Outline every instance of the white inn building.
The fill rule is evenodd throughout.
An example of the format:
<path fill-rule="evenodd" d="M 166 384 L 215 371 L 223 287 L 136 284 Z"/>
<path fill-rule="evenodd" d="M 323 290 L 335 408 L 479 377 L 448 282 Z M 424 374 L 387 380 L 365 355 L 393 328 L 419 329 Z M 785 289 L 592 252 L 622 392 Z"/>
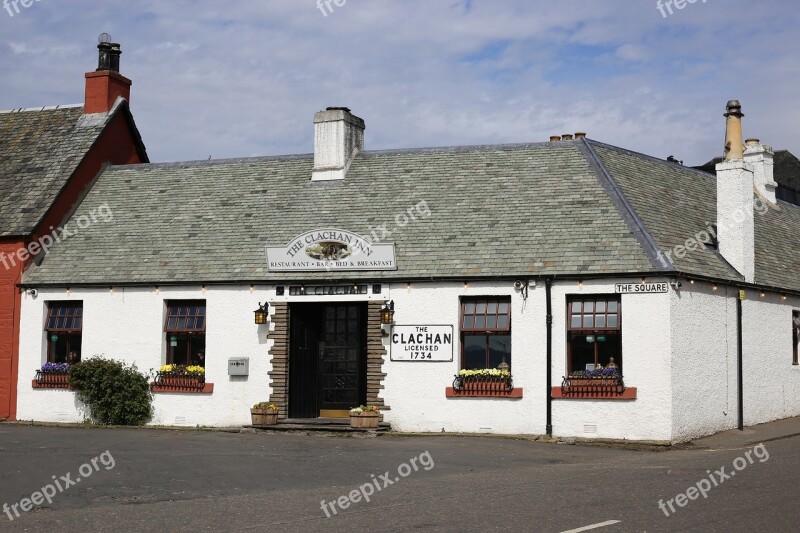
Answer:
<path fill-rule="evenodd" d="M 87 414 L 72 390 L 36 381 L 37 369 L 70 356 L 116 358 L 155 372 L 164 364 L 204 365 L 205 381 L 190 385 L 154 384 L 155 425 L 232 426 L 249 424 L 251 404 L 269 400 L 279 405 L 282 420 L 341 416 L 358 404 L 380 405 L 384 421 L 400 432 L 463 432 L 679 442 L 715 432 L 800 415 L 798 328 L 800 321 L 800 207 L 776 199 L 771 148 L 756 140 L 742 141 L 740 105 L 728 103 L 728 147 L 716 176 L 588 139 L 582 134 L 528 144 L 364 151 L 364 121 L 342 107 L 316 114 L 314 154 L 229 160 L 108 166 L 72 213 L 75 221 L 106 205 L 114 218 L 87 225 L 24 272 L 20 318 L 18 420 L 81 422 Z M 455 379 L 460 370 L 509 369 L 511 377 Z M 266 303 L 267 323 L 254 324 L 254 311 Z M 390 322 L 381 311 L 391 303 L 395 314 Z"/>

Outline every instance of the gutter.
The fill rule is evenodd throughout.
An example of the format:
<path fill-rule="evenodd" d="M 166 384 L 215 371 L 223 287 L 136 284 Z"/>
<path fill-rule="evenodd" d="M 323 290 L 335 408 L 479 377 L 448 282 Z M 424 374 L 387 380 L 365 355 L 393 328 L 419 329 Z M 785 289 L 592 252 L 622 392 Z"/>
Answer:
<path fill-rule="evenodd" d="M 737 292 L 736 298 L 737 308 L 737 369 L 738 377 L 737 381 L 738 395 L 738 430 L 744 431 L 744 408 L 743 404 L 744 398 L 743 373 L 743 337 L 742 296 L 741 292 Z"/>
<path fill-rule="evenodd" d="M 552 436 L 553 432 L 552 415 L 552 403 L 553 401 L 551 388 L 552 376 L 552 329 L 553 325 L 552 304 L 552 278 L 545 278 L 546 294 L 546 386 L 546 392 L 547 396 L 546 405 L 546 432 L 547 436 Z"/>

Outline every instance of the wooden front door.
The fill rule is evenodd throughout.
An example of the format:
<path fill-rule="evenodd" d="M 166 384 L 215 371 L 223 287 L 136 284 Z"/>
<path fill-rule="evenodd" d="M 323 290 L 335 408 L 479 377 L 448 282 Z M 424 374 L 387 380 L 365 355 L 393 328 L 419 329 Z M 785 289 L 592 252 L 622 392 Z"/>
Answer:
<path fill-rule="evenodd" d="M 342 412 L 366 402 L 367 316 L 367 304 L 353 303 L 317 303 L 313 304 L 293 304 L 291 312 L 290 336 L 289 417 L 294 418 L 317 418 L 321 413 Z"/>

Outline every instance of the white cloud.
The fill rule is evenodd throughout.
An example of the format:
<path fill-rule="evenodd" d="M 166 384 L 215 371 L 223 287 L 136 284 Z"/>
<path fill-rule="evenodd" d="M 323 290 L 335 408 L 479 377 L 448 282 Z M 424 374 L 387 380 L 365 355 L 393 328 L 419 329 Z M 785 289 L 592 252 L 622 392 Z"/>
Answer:
<path fill-rule="evenodd" d="M 406 0 L 402 2 L 348 1 L 325 18 L 313 0 L 244 0 L 234 3 L 205 0 L 146 1 L 138 2 L 73 0 L 68 4 L 42 1 L 16 18 L 0 16 L 0 42 L 9 53 L 0 57 L 0 109 L 81 101 L 84 72 L 95 67 L 95 35 L 106 30 L 123 45 L 122 72 L 134 80 L 132 108 L 153 160 L 199 159 L 312 151 L 312 113 L 329 105 L 347 105 L 367 121 L 367 148 L 543 141 L 553 134 L 585 130 L 595 139 L 662 157 L 673 154 L 689 163 L 700 163 L 721 152 L 724 123 L 721 114 L 728 98 L 741 99 L 746 115 L 745 132 L 776 146 L 800 152 L 797 106 L 793 106 L 800 70 L 795 59 L 799 13 L 790 0 L 763 0 L 755 10 L 747 0 L 697 3 L 664 20 L 652 1 L 528 0 Z"/>

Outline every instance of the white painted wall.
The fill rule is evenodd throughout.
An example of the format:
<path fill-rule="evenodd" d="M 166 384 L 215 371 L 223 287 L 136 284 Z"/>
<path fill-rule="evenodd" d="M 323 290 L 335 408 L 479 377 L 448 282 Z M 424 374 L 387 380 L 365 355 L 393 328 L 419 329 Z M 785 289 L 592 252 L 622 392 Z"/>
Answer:
<path fill-rule="evenodd" d="M 783 301 L 780 296 L 773 293 L 761 298 L 757 291 L 747 291 L 747 298 L 743 303 L 744 403 L 744 423 L 748 426 L 790 417 L 800 416 L 800 367 L 792 365 L 793 352 L 792 345 L 792 309 L 800 310 L 800 299 L 794 298 Z"/>
<path fill-rule="evenodd" d="M 709 284 L 697 282 L 693 285 L 684 282 L 684 290 L 672 296 L 673 375 L 673 440 L 679 442 L 738 427 L 737 336 L 736 301 L 738 290 L 721 286 L 715 293 Z M 743 305 L 744 409 L 744 424 L 748 426 L 800 415 L 800 367 L 792 365 L 792 309 L 800 309 L 800 299 L 791 297 L 784 301 L 779 294 L 769 293 L 762 299 L 759 292 L 748 290 Z"/>
<path fill-rule="evenodd" d="M 546 418 L 546 356 L 545 289 L 542 283 L 531 289 L 526 302 L 510 281 L 491 283 L 384 284 L 383 295 L 324 297 L 276 297 L 273 288 L 193 288 L 79 289 L 41 289 L 37 297 L 22 296 L 18 419 L 59 422 L 81 422 L 86 414 L 71 391 L 35 390 L 30 385 L 36 371 L 46 359 L 44 324 L 48 300 L 82 300 L 84 305 L 83 358 L 98 354 L 135 363 L 143 371 L 155 370 L 165 362 L 166 346 L 163 330 L 166 299 L 205 299 L 207 303 L 207 381 L 216 385 L 212 395 L 184 393 L 156 393 L 153 424 L 188 426 L 236 426 L 249 423 L 249 406 L 269 398 L 269 348 L 266 327 L 253 324 L 253 312 L 264 300 L 289 302 L 395 300 L 397 324 L 455 325 L 453 362 L 392 362 L 386 354 L 383 398 L 390 408 L 384 416 L 397 431 L 494 433 L 544 435 Z M 708 285 L 685 283 L 680 293 L 622 296 L 623 356 L 626 386 L 638 388 L 638 399 L 629 401 L 555 399 L 553 403 L 553 427 L 555 436 L 664 441 L 681 441 L 736 426 L 736 379 L 735 302 L 732 289 L 726 298 L 724 286 L 714 294 Z M 791 366 L 791 310 L 800 308 L 800 298 L 783 301 L 775 294 L 762 300 L 753 292 L 745 303 L 746 421 L 748 425 L 800 414 L 800 367 Z M 446 398 L 445 391 L 459 369 L 460 347 L 458 328 L 460 297 L 494 295 L 512 297 L 512 368 L 516 387 L 525 389 L 522 399 Z M 567 366 L 566 302 L 569 295 L 613 294 L 615 281 L 558 282 L 553 285 L 553 386 L 559 387 Z M 229 378 L 226 364 L 231 357 L 250 357 L 250 377 Z"/>
<path fill-rule="evenodd" d="M 621 297 L 623 369 L 625 385 L 638 388 L 637 400 L 589 400 L 558 399 L 553 402 L 554 436 L 659 441 L 670 441 L 671 435 L 670 337 L 670 294 L 626 294 Z M 553 386 L 559 386 L 567 371 L 566 301 L 568 296 L 615 293 L 614 283 L 640 283 L 640 277 L 612 282 L 586 281 L 581 284 L 570 282 L 555 285 L 553 289 Z M 647 283 L 668 282 L 670 280 L 647 278 Z"/>
<path fill-rule="evenodd" d="M 672 427 L 674 441 L 684 441 L 736 427 L 737 423 L 737 359 L 735 290 L 722 286 L 714 294 L 710 284 L 698 282 L 694 284 L 685 281 L 681 291 L 672 293 L 671 300 L 672 316 L 672 375 L 673 387 L 672 408 L 674 416 Z"/>
<path fill-rule="evenodd" d="M 269 400 L 269 343 L 266 338 L 266 326 L 255 326 L 253 312 L 270 294 L 260 290 L 252 293 L 249 289 L 209 288 L 205 292 L 199 287 L 190 289 L 163 288 L 157 294 L 154 288 L 103 289 L 41 290 L 36 298 L 24 294 L 21 315 L 18 419 L 61 422 L 82 422 L 84 414 L 74 399 L 75 393 L 68 391 L 36 390 L 30 386 L 35 372 L 47 359 L 44 326 L 48 300 L 82 300 L 84 313 L 82 345 L 82 359 L 97 355 L 136 364 L 142 372 L 155 371 L 166 362 L 166 343 L 163 328 L 167 299 L 206 299 L 208 311 L 206 342 L 206 381 L 214 384 L 214 394 L 170 393 L 155 393 L 155 414 L 152 424 L 186 426 L 229 426 L 247 424 L 250 420 L 249 407 L 258 401 Z M 233 357 L 250 357 L 250 376 L 246 378 L 227 376 L 228 359 Z"/>
<path fill-rule="evenodd" d="M 386 362 L 385 401 L 392 408 L 383 415 L 395 430 L 413 432 L 465 432 L 511 434 L 543 434 L 545 430 L 545 300 L 543 287 L 531 289 L 526 303 L 510 281 L 502 284 L 470 283 L 466 286 L 462 283 L 411 284 L 410 289 L 406 284 L 390 286 L 389 295 L 396 305 L 395 322 L 401 325 L 454 325 L 454 357 L 452 362 Z M 465 398 L 445 398 L 446 388 L 451 386 L 460 366 L 460 350 L 459 327 L 460 298 L 467 296 L 510 296 L 512 303 L 512 372 L 515 387 L 523 387 L 523 399 Z"/>

